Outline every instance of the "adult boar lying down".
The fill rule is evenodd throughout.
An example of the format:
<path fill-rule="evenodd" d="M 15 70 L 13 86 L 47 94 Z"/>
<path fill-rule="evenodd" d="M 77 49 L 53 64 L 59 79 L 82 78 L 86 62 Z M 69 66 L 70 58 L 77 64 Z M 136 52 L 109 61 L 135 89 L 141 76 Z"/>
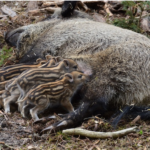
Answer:
<path fill-rule="evenodd" d="M 86 74 L 91 75 L 91 81 L 87 84 L 87 88 L 86 92 L 80 91 L 84 97 L 82 105 L 78 109 L 71 113 L 65 115 L 65 116 L 61 121 L 54 124 L 46 129 L 58 129 L 76 126 L 83 121 L 85 117 L 95 114 L 105 114 L 108 110 L 110 104 L 114 104 L 119 108 L 123 105 L 125 112 L 129 112 L 131 107 L 140 114 L 142 107 L 137 107 L 138 103 L 144 106 L 150 104 L 150 41 L 147 37 L 129 30 L 124 29 L 107 24 L 94 21 L 86 17 L 74 17 L 72 14 L 72 17 L 68 19 L 58 18 L 51 19 L 43 22 L 22 27 L 14 30 L 7 33 L 6 37 L 6 41 L 18 48 L 18 56 L 20 59 L 20 63 L 32 61 L 40 57 L 44 59 L 44 55 L 49 54 L 56 56 L 60 56 L 64 58 L 71 58 L 76 60 L 81 70 Z M 124 115 L 122 114 L 115 123 L 116 125 L 119 119 Z M 145 117 L 150 117 L 149 112 Z M 130 106 L 132 103 L 136 107 Z M 76 13 L 80 15 L 80 12 Z M 83 12 L 81 16 L 84 16 Z M 144 119 L 144 114 L 142 114 Z"/>

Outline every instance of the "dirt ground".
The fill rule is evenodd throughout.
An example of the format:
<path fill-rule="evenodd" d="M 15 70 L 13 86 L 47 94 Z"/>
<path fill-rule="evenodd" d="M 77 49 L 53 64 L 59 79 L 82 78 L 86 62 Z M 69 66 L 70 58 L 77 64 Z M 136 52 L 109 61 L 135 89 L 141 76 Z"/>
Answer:
<path fill-rule="evenodd" d="M 13 149 L 17 150 L 28 149 L 44 150 L 49 149 L 63 150 L 70 149 L 87 150 L 92 149 L 90 150 L 111 149 L 109 150 L 116 149 L 123 149 L 125 150 L 130 149 L 137 150 L 135 149 L 142 150 L 150 149 L 150 142 L 149 144 L 150 136 L 150 122 L 145 122 L 140 120 L 134 124 L 134 125 L 138 126 L 139 130 L 137 133 L 132 133 L 128 135 L 121 138 L 114 139 L 110 138 L 106 139 L 93 139 L 77 136 L 73 136 L 65 135 L 60 131 L 56 133 L 51 134 L 47 133 L 47 134 L 40 135 L 38 131 L 46 126 L 50 125 L 50 124 L 54 123 L 54 119 L 45 124 L 39 124 L 33 125 L 33 121 L 31 120 L 23 119 L 19 113 L 17 112 L 10 114 L 12 115 L 7 115 L 1 112 L 0 113 L 0 148 L 3 150 L 8 150 Z M 112 129 L 111 125 L 106 121 L 102 119 L 97 117 L 92 117 L 94 118 L 89 119 L 82 124 L 82 128 L 93 130 L 97 127 L 96 131 L 105 132 L 118 130 L 133 126 L 130 122 L 122 121 L 122 122 L 116 130 Z M 98 126 L 96 126 L 95 122 L 98 122 Z"/>
<path fill-rule="evenodd" d="M 76 136 L 71 136 L 63 134 L 61 131 L 55 133 L 49 134 L 49 133 L 41 135 L 39 134 L 41 130 L 45 127 L 55 122 L 53 119 L 45 124 L 38 124 L 34 125 L 32 120 L 22 118 L 19 112 L 15 112 L 9 115 L 4 113 L 3 109 L 0 109 L 0 150 L 24 150 L 28 149 L 33 150 L 72 150 L 76 149 L 81 150 L 114 150 L 112 149 L 119 150 L 125 150 L 129 149 L 136 150 L 145 150 L 150 149 L 150 121 L 143 121 L 139 120 L 135 123 L 131 122 L 132 120 L 128 121 L 122 120 L 117 129 L 113 129 L 109 123 L 104 119 L 93 116 L 92 118 L 85 120 L 81 127 L 86 129 L 98 131 L 103 132 L 115 131 L 127 128 L 136 125 L 140 129 L 136 133 L 132 133 L 128 135 L 121 138 L 114 139 L 110 138 L 101 140 L 102 139 L 92 139 L 84 137 Z M 40 3 L 19 2 L 14 1 L 10 2 L 2 1 L 0 4 L 0 8 L 6 5 L 16 12 L 17 12 L 17 16 L 11 18 L 8 16 L 3 16 L 4 14 L 0 11 L 0 51 L 5 45 L 8 48 L 10 48 L 6 43 L 4 39 L 4 35 L 6 31 L 25 25 L 38 22 L 44 20 L 50 14 L 41 13 L 35 16 L 28 16 L 27 13 L 29 10 L 33 10 L 39 8 L 41 8 Z M 5 61 L 5 65 L 16 63 L 16 59 L 8 59 Z M 14 47 L 12 53 L 15 57 L 15 49 Z M 105 18 L 99 17 L 101 20 L 105 21 Z"/>

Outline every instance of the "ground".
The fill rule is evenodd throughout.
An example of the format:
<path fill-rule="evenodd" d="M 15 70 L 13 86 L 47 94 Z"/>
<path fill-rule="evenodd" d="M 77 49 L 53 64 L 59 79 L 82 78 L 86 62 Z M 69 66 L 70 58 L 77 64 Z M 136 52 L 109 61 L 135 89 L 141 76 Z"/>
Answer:
<path fill-rule="evenodd" d="M 1 112 L 0 113 L 0 125 L 1 123 L 0 132 L 0 146 L 3 150 L 12 149 L 19 149 L 17 150 L 24 149 L 32 149 L 41 150 L 52 149 L 63 150 L 70 149 L 87 150 L 92 149 L 90 150 L 111 149 L 125 149 L 123 150 L 132 149 L 145 150 L 150 148 L 150 142 L 149 144 L 150 136 L 150 122 L 145 122 L 140 120 L 133 124 L 132 123 L 123 121 L 119 126 L 118 129 L 112 129 L 111 125 L 106 121 L 100 118 L 94 116 L 83 123 L 81 127 L 86 129 L 93 130 L 96 128 L 96 131 L 105 132 L 118 130 L 137 125 L 139 129 L 140 130 L 136 133 L 132 133 L 126 136 L 120 138 L 114 139 L 110 138 L 104 139 L 91 139 L 83 137 L 77 136 L 73 136 L 65 135 L 60 131 L 56 133 L 39 135 L 39 133 L 40 129 L 53 123 L 54 123 L 54 120 L 52 120 L 46 124 L 39 124 L 33 125 L 33 121 L 31 120 L 23 119 L 20 114 L 16 112 L 10 115 L 7 115 Z M 98 123 L 98 126 L 96 126 L 96 123 Z"/>
<path fill-rule="evenodd" d="M 34 149 L 38 150 L 39 149 L 44 150 L 48 149 L 55 150 L 72 150 L 76 149 L 80 150 L 97 150 L 104 149 L 102 150 L 113 149 L 132 149 L 145 150 L 150 149 L 150 142 L 149 144 L 150 136 L 150 121 L 143 121 L 139 119 L 135 122 L 132 120 L 128 121 L 122 120 L 117 129 L 113 129 L 109 123 L 109 122 L 100 117 L 94 116 L 85 120 L 81 127 L 86 129 L 103 132 L 115 131 L 127 128 L 133 126 L 138 126 L 139 130 L 135 133 L 132 133 L 120 138 L 114 139 L 110 138 L 104 139 L 92 139 L 85 137 L 75 136 L 71 136 L 63 134 L 59 131 L 55 133 L 49 133 L 41 135 L 40 132 L 43 128 L 55 122 L 57 120 L 52 120 L 46 123 L 42 124 L 33 124 L 32 120 L 22 118 L 19 112 L 16 111 L 11 114 L 5 114 L 2 108 L 0 111 L 0 149 L 5 150 L 9 150 L 13 149 L 17 150 Z M 0 2 L 0 8 L 5 5 L 9 6 L 13 10 L 17 11 L 17 16 L 13 18 L 6 17 L 0 12 L 0 50 L 2 51 L 4 46 L 6 49 L 10 49 L 10 46 L 7 45 L 4 39 L 4 33 L 9 30 L 25 25 L 38 22 L 46 18 L 49 14 L 42 13 L 38 16 L 27 16 L 27 11 L 40 7 L 40 1 L 37 6 L 37 4 L 26 2 L 4 2 Z M 10 59 L 6 59 L 3 64 L 7 65 L 12 64 L 17 62 L 17 60 L 12 58 Z M 11 53 L 15 57 L 15 48 L 11 48 L 13 49 Z M 105 20 L 104 18 L 98 17 L 100 19 Z"/>

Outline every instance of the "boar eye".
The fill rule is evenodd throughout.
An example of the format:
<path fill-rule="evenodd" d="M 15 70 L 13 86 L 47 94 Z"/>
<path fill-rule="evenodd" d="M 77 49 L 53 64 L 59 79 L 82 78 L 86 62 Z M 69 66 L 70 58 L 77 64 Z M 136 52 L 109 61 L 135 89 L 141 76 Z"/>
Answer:
<path fill-rule="evenodd" d="M 72 67 L 75 69 L 77 69 L 77 66 Z"/>
<path fill-rule="evenodd" d="M 82 75 L 79 75 L 78 78 L 82 78 Z"/>

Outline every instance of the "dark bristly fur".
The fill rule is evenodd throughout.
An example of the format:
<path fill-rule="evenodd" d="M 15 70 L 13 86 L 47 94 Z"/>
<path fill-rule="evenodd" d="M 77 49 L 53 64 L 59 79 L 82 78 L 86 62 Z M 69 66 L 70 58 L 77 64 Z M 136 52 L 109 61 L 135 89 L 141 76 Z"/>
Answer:
<path fill-rule="evenodd" d="M 61 15 L 64 17 L 71 17 L 73 14 L 77 1 L 64 1 L 64 3 L 62 7 Z"/>
<path fill-rule="evenodd" d="M 116 114 L 114 114 L 114 116 L 118 116 L 113 120 L 113 124 L 112 125 L 116 124 L 115 125 L 115 128 L 116 126 L 123 116 L 123 118 L 126 118 L 132 120 L 138 116 L 138 115 L 140 116 L 142 120 L 149 120 L 150 118 L 150 106 L 127 106 L 123 109 L 125 110 L 121 112 L 120 111 Z"/>
<path fill-rule="evenodd" d="M 133 119 L 137 116 L 139 115 L 140 116 L 142 120 L 150 120 L 150 106 L 145 107 L 143 106 L 144 107 L 140 106 L 135 106 L 131 109 L 130 110 L 126 116 L 124 117 L 128 117 L 127 116 L 131 118 L 132 119 Z"/>
<path fill-rule="evenodd" d="M 116 128 L 118 124 L 121 119 L 122 118 L 127 115 L 130 111 L 131 108 L 132 110 L 133 106 L 126 106 L 121 110 L 119 110 L 119 113 L 115 118 L 112 123 L 111 123 L 114 128 Z M 120 111 L 121 111 L 121 112 L 120 113 Z M 112 118 L 113 118 L 113 117 L 112 116 Z"/>

